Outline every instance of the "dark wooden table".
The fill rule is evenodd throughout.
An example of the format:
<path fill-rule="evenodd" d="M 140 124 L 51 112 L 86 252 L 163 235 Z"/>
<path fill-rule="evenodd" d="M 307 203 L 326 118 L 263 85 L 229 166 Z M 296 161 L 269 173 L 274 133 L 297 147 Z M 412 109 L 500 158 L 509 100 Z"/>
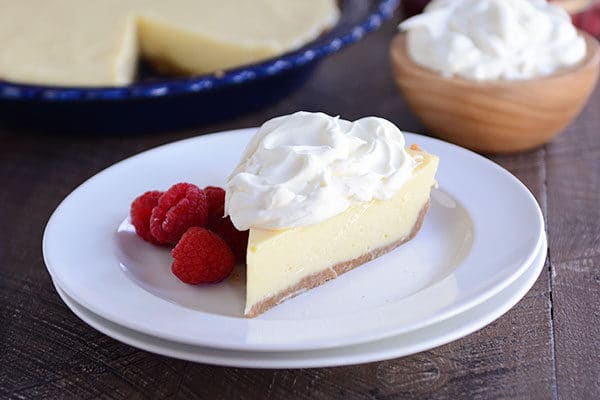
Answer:
<path fill-rule="evenodd" d="M 322 111 L 352 119 L 368 115 L 378 115 L 392 120 L 406 131 L 426 132 L 409 110 L 395 88 L 388 65 L 387 46 L 393 34 L 397 19 L 356 45 L 322 63 L 305 86 L 278 104 L 245 116 L 192 130 L 151 135 L 97 136 L 65 136 L 0 131 L 0 365 L 0 398 L 17 399 L 40 398 L 116 398 L 244 399 L 333 398 L 358 399 L 425 398 L 443 399 L 482 398 L 587 399 L 600 398 L 600 105 L 600 87 L 578 119 L 555 141 L 531 153 L 493 158 L 520 178 L 535 194 L 546 217 L 549 241 L 549 255 L 544 271 L 531 291 L 511 311 L 489 326 L 456 342 L 409 357 L 364 365 L 323 369 L 281 370 L 260 370 L 214 367 L 159 356 L 124 345 L 92 329 L 73 315 L 57 296 L 42 260 L 41 241 L 44 225 L 59 202 L 80 183 L 114 162 L 161 144 L 207 132 L 258 125 L 269 118 L 299 110 Z"/>

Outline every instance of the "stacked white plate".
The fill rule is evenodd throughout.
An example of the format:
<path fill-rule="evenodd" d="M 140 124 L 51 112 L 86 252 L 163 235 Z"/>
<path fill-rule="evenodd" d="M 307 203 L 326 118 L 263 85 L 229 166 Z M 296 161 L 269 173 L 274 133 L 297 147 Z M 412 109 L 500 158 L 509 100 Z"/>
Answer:
<path fill-rule="evenodd" d="M 243 318 L 244 288 L 243 267 L 238 267 L 239 279 L 230 279 L 220 284 L 192 286 L 181 283 L 170 271 L 170 251 L 139 240 L 127 218 L 131 201 L 145 190 L 163 190 L 182 180 L 203 186 L 224 184 L 255 128 L 203 136 L 162 146 L 118 163 L 88 180 L 65 199 L 47 223 L 43 244 L 44 258 L 58 293 L 73 312 L 92 327 L 120 341 L 145 350 L 182 359 L 225 366 L 271 368 L 321 367 L 361 363 L 405 356 L 450 342 L 484 327 L 514 306 L 533 285 L 543 268 L 547 248 L 542 214 L 533 196 L 515 177 L 491 161 L 454 145 L 415 134 L 406 134 L 406 140 L 440 156 L 441 162 L 437 177 L 440 187 L 432 191 L 431 208 L 417 238 L 391 252 L 324 285 L 292 299 L 254 319 Z"/>

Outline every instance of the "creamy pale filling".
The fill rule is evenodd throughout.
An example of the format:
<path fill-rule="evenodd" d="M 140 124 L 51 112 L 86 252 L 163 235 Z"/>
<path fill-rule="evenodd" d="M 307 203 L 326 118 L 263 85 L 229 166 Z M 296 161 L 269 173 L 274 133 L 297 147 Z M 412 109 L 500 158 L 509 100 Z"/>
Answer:
<path fill-rule="evenodd" d="M 0 0 L 0 79 L 20 82 L 65 85 L 118 85 L 130 83 L 134 74 L 138 53 L 186 72 L 203 73 L 254 62 L 298 48 L 334 25 L 340 16 L 336 0 L 287 1 L 275 0 L 108 0 L 90 2 L 78 0 L 46 1 L 30 0 Z"/>
<path fill-rule="evenodd" d="M 390 244 L 409 235 L 421 210 L 428 200 L 431 188 L 435 183 L 434 177 L 438 162 L 437 157 L 425 154 L 413 172 L 411 177 L 397 193 L 389 200 L 376 200 L 355 204 L 342 213 L 317 224 L 282 230 L 271 230 L 251 229 L 247 254 L 247 289 L 246 314 L 256 304 L 280 293 L 309 276 L 331 268 L 336 264 L 354 259 L 372 251 Z"/>
<path fill-rule="evenodd" d="M 206 35 L 198 35 L 191 31 L 182 29 L 174 25 L 150 18 L 140 19 L 139 27 L 141 48 L 142 54 L 152 62 L 165 66 L 169 69 L 188 74 L 195 73 L 206 73 L 250 63 L 265 59 L 281 51 L 268 45 L 244 46 L 237 43 L 228 42 Z M 177 43 L 177 46 L 172 46 L 171 43 Z"/>

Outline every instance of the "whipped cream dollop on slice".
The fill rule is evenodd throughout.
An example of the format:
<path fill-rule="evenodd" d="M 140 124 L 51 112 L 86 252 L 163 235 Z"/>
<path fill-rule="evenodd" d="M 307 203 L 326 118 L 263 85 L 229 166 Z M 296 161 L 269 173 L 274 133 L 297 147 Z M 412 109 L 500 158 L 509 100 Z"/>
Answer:
<path fill-rule="evenodd" d="M 407 32 L 407 43 L 409 56 L 417 64 L 448 76 L 454 75 L 473 80 L 494 80 L 501 79 L 512 80 L 527 79 L 549 75 L 576 64 L 584 58 L 586 53 L 586 43 L 572 24 L 569 15 L 562 9 L 543 0 L 434 0 L 425 9 L 424 13 L 408 19 L 398 27 Z"/>
<path fill-rule="evenodd" d="M 341 213 L 355 202 L 364 202 L 376 199 L 389 199 L 399 190 L 411 174 L 416 162 L 405 150 L 405 140 L 403 134 L 394 124 L 381 118 L 369 117 L 352 122 L 320 113 L 299 112 L 272 119 L 263 125 L 248 145 L 239 164 L 230 176 L 226 185 L 226 197 L 225 212 L 238 230 L 246 230 L 250 228 L 281 229 L 314 224 Z"/>

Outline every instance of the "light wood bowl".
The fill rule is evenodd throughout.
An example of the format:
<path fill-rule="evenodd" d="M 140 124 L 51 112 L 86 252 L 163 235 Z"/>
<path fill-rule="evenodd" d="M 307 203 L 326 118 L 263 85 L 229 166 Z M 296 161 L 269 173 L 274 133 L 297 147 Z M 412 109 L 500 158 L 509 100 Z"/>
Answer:
<path fill-rule="evenodd" d="M 517 81 L 507 81 L 501 80 L 482 82 L 453 77 L 448 78 L 414 63 L 407 53 L 406 33 L 399 33 L 391 43 L 390 53 L 395 79 L 409 106 L 431 132 L 440 138 L 483 153 L 508 153 L 528 150 L 537 147 L 550 140 L 563 130 L 581 111 L 597 82 L 600 62 L 600 46 L 594 38 L 583 32 L 579 32 L 586 39 L 587 51 L 585 59 L 574 67 L 546 77 Z"/>

